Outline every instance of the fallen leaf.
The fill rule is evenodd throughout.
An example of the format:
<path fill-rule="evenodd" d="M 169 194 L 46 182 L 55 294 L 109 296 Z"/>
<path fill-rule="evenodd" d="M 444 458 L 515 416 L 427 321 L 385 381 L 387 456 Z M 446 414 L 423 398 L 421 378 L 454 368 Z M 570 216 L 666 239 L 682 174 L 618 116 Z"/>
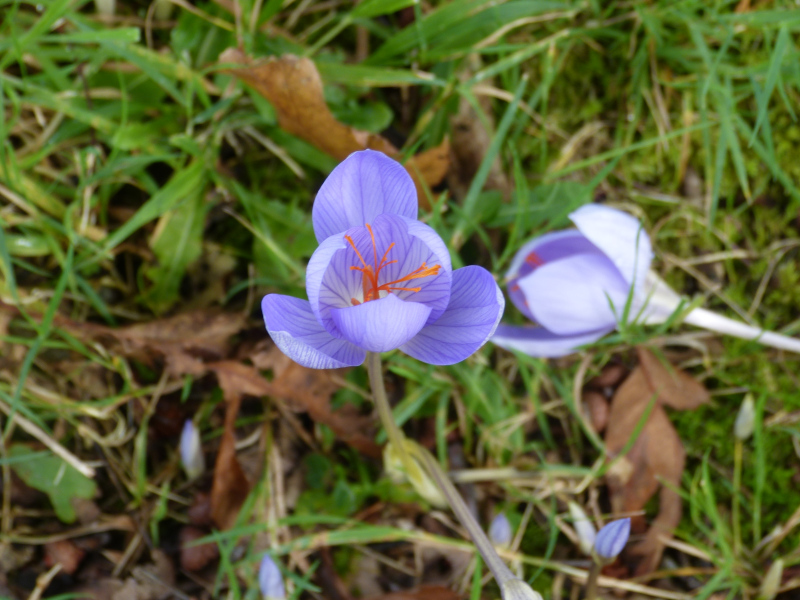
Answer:
<path fill-rule="evenodd" d="M 220 55 L 219 62 L 242 65 L 228 71 L 252 87 L 268 100 L 275 109 L 280 127 L 290 133 L 310 143 L 322 151 L 340 161 L 356 151 L 368 148 L 380 151 L 395 159 L 400 157 L 398 150 L 383 137 L 351 128 L 336 119 L 325 102 L 321 77 L 314 63 L 309 59 L 291 55 L 255 61 L 236 48 L 230 48 Z M 405 162 L 405 166 L 415 183 L 421 205 L 427 206 L 425 188 L 438 185 L 447 173 L 449 166 L 449 143 L 446 139 L 437 147 L 410 158 Z"/>
<path fill-rule="evenodd" d="M 382 457 L 382 450 L 374 441 L 374 424 L 371 417 L 359 414 L 356 408 L 351 405 L 346 405 L 337 410 L 331 408 L 331 396 L 339 388 L 331 371 L 311 369 L 300 366 L 285 355 L 272 343 L 262 345 L 260 350 L 250 355 L 254 365 L 261 369 L 271 369 L 274 375 L 271 385 L 271 395 L 285 399 L 301 410 L 307 413 L 314 421 L 327 425 L 340 439 L 366 456 L 377 458 Z"/>
<path fill-rule="evenodd" d="M 423 585 L 413 590 L 396 592 L 372 597 L 371 600 L 459 600 L 463 597 L 449 588 L 436 585 L 427 586 Z"/>
<path fill-rule="evenodd" d="M 74 574 L 77 570 L 86 553 L 73 542 L 70 540 L 57 540 L 44 545 L 44 564 L 49 568 L 54 566 L 59 563 L 63 572 L 70 575 Z"/>
<path fill-rule="evenodd" d="M 672 408 L 680 410 L 691 410 L 709 402 L 710 396 L 706 388 L 689 374 L 660 359 L 650 351 L 642 347 L 636 347 L 640 366 L 644 371 L 652 389 L 657 392 L 659 402 Z"/>
<path fill-rule="evenodd" d="M 234 428 L 241 401 L 241 393 L 230 385 L 230 381 L 218 375 L 219 381 L 226 403 L 224 426 L 216 461 L 210 498 L 211 518 L 215 525 L 220 529 L 225 530 L 231 528 L 235 524 L 240 509 L 250 491 L 250 485 L 236 456 Z"/>
<path fill-rule="evenodd" d="M 708 394 L 701 384 L 686 373 L 662 362 L 645 348 L 637 348 L 640 363 L 622 383 L 613 396 L 605 437 L 607 451 L 612 461 L 606 476 L 613 512 L 619 514 L 641 511 L 661 486 L 658 515 L 650 525 L 642 540 L 627 550 L 625 556 L 634 563 L 633 569 L 637 576 L 652 572 L 660 562 L 664 547 L 664 539 L 669 539 L 680 520 L 682 509 L 680 496 L 674 490 L 679 488 L 685 461 L 685 453 L 682 443 L 663 406 L 691 409 L 708 402 Z M 638 436 L 624 456 L 617 457 L 629 443 L 641 421 L 647 418 Z M 646 527 L 643 516 L 633 518 L 632 529 L 636 532 L 643 532 Z"/>
<path fill-rule="evenodd" d="M 180 536 L 180 564 L 182 569 L 192 572 L 199 571 L 215 560 L 219 557 L 219 547 L 214 543 L 208 542 L 203 544 L 195 545 L 191 544 L 196 540 L 204 537 L 209 534 L 202 529 L 192 526 L 186 526 L 181 529 Z"/>

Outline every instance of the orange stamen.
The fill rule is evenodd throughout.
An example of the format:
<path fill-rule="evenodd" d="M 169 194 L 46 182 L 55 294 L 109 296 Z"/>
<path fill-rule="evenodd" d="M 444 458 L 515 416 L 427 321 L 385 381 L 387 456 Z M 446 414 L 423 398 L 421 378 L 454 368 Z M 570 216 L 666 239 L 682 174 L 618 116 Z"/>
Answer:
<path fill-rule="evenodd" d="M 369 224 L 365 224 L 372 241 L 375 270 L 367 264 L 351 237 L 347 235 L 343 237 L 354 250 L 362 266 L 351 266 L 350 270 L 356 270 L 362 272 L 362 287 L 364 302 L 380 299 L 380 291 L 389 293 L 400 291 L 419 292 L 422 287 L 395 287 L 396 284 L 439 274 L 440 264 L 429 268 L 425 262 L 417 269 L 399 279 L 382 284 L 378 283 L 380 272 L 383 268 L 391 264 L 397 263 L 397 260 L 388 260 L 388 255 L 394 246 L 394 242 L 390 243 L 379 262 L 377 256 L 377 247 L 374 232 Z M 351 303 L 355 306 L 361 303 L 356 299 L 351 297 Z"/>

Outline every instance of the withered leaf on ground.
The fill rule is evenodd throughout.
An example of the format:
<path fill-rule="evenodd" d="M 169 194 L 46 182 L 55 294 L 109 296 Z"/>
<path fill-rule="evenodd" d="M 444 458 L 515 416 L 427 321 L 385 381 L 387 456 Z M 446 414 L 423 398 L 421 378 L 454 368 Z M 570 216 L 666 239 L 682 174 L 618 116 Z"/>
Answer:
<path fill-rule="evenodd" d="M 460 600 L 462 597 L 454 591 L 446 587 L 435 585 L 421 586 L 413 590 L 394 592 L 379 596 L 372 597 L 371 600 Z"/>
<path fill-rule="evenodd" d="M 638 347 L 640 363 L 618 389 L 613 398 L 605 438 L 607 450 L 613 461 L 606 477 L 610 492 L 613 512 L 618 514 L 640 511 L 661 486 L 658 515 L 644 535 L 644 539 L 629 549 L 626 555 L 636 563 L 634 568 L 637 575 L 648 573 L 656 569 L 660 561 L 664 546 L 662 538 L 671 536 L 681 517 L 681 500 L 675 489 L 679 488 L 685 461 L 685 450 L 663 407 L 664 404 L 677 408 L 694 408 L 708 401 L 709 395 L 703 386 L 686 373 L 664 364 L 648 350 Z M 629 451 L 620 458 L 614 459 L 628 444 L 638 425 L 646 415 L 647 420 Z M 634 532 L 642 533 L 646 527 L 643 517 L 637 517 L 632 524 Z"/>
<path fill-rule="evenodd" d="M 363 131 L 356 130 L 338 121 L 329 109 L 324 99 L 322 81 L 315 65 L 310 59 L 290 55 L 262 60 L 254 61 L 238 49 L 230 48 L 220 55 L 219 62 L 243 65 L 229 71 L 264 96 L 275 108 L 280 127 L 290 133 L 307 141 L 322 151 L 338 160 L 342 160 L 353 152 L 367 148 L 378 150 L 394 158 L 400 158 L 398 150 L 383 137 Z M 439 184 L 447 173 L 449 166 L 449 144 L 446 139 L 442 144 L 408 159 L 404 164 L 415 183 L 421 205 L 427 204 L 423 184 L 432 187 Z"/>
<path fill-rule="evenodd" d="M 235 523 L 240 509 L 250 490 L 250 484 L 237 458 L 235 446 L 236 439 L 234 431 L 236 418 L 238 414 L 242 396 L 241 392 L 232 384 L 230 379 L 217 375 L 226 402 L 224 426 L 215 464 L 212 487 L 210 498 L 211 518 L 217 527 L 224 530 L 232 527 Z M 232 361 L 222 361 L 226 363 L 239 364 Z"/>
<path fill-rule="evenodd" d="M 362 415 L 351 405 L 346 405 L 336 410 L 331 408 L 331 396 L 340 387 L 335 381 L 332 371 L 309 369 L 299 365 L 287 357 L 273 344 L 269 342 L 260 345 L 260 349 L 251 353 L 251 360 L 258 369 L 270 369 L 274 376 L 271 385 L 271 395 L 287 400 L 297 409 L 307 412 L 314 421 L 327 425 L 340 439 L 366 456 L 379 459 L 383 454 L 380 448 L 374 441 L 374 424 L 372 418 Z"/>

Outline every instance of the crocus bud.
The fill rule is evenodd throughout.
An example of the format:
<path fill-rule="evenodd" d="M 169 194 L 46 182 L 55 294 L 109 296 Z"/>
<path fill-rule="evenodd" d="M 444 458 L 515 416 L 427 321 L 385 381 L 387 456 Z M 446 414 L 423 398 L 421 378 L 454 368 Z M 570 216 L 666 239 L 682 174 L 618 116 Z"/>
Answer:
<path fill-rule="evenodd" d="M 489 538 L 493 545 L 501 547 L 507 547 L 511 544 L 512 532 L 510 522 L 504 513 L 499 513 L 491 522 L 488 533 Z"/>
<path fill-rule="evenodd" d="M 744 399 L 741 406 L 734 425 L 734 435 L 739 440 L 744 441 L 752 435 L 754 430 L 755 412 L 755 408 L 753 398 L 751 394 L 747 394 Z"/>
<path fill-rule="evenodd" d="M 180 453 L 182 465 L 189 479 L 194 479 L 201 475 L 205 469 L 205 462 L 199 432 L 191 420 L 187 420 L 182 431 L 180 443 Z"/>
<path fill-rule="evenodd" d="M 603 527 L 597 534 L 594 544 L 594 550 L 597 556 L 607 560 L 614 559 L 622 550 L 627 543 L 630 532 L 630 518 L 626 518 L 612 521 Z"/>
<path fill-rule="evenodd" d="M 784 567 L 784 563 L 783 559 L 778 559 L 773 562 L 763 580 L 758 595 L 758 600 L 772 600 L 777 594 L 780 587 Z"/>
<path fill-rule="evenodd" d="M 439 488 L 417 461 L 409 441 L 405 439 L 402 443 L 406 445 L 405 452 L 408 460 L 404 461 L 403 449 L 396 447 L 391 442 L 386 444 L 384 448 L 384 466 L 387 474 L 392 481 L 396 483 L 409 482 L 417 493 L 432 505 L 441 508 L 448 506 L 447 501 Z"/>
<path fill-rule="evenodd" d="M 573 525 L 578 536 L 580 549 L 587 555 L 591 554 L 595 541 L 597 533 L 595 528 L 591 521 L 581 507 L 576 502 L 569 502 L 569 508 L 570 514 L 573 520 Z"/>
<path fill-rule="evenodd" d="M 282 600 L 286 597 L 283 579 L 280 570 L 275 562 L 269 555 L 265 555 L 260 564 L 258 575 L 259 586 L 263 600 Z"/>

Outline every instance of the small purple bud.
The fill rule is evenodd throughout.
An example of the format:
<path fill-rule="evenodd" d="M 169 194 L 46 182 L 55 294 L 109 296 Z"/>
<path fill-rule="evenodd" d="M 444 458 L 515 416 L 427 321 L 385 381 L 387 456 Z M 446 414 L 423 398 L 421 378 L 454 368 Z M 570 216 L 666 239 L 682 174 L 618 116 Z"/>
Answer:
<path fill-rule="evenodd" d="M 286 597 L 283 579 L 280 570 L 275 562 L 269 555 L 265 555 L 260 564 L 258 575 L 259 586 L 262 596 L 266 600 L 282 600 Z"/>
<path fill-rule="evenodd" d="M 205 461 L 199 432 L 191 420 L 187 420 L 182 431 L 180 442 L 180 453 L 182 466 L 190 479 L 194 479 L 202 474 L 205 469 Z"/>
<path fill-rule="evenodd" d="M 594 548 L 597 555 L 602 558 L 610 560 L 616 557 L 622 550 L 627 543 L 630 532 L 630 517 L 612 521 L 603 527 L 597 534 L 594 544 Z"/>
<path fill-rule="evenodd" d="M 499 513 L 493 520 L 490 525 L 488 533 L 491 542 L 496 546 L 504 547 L 510 545 L 512 536 L 512 532 L 510 522 L 504 513 Z"/>

